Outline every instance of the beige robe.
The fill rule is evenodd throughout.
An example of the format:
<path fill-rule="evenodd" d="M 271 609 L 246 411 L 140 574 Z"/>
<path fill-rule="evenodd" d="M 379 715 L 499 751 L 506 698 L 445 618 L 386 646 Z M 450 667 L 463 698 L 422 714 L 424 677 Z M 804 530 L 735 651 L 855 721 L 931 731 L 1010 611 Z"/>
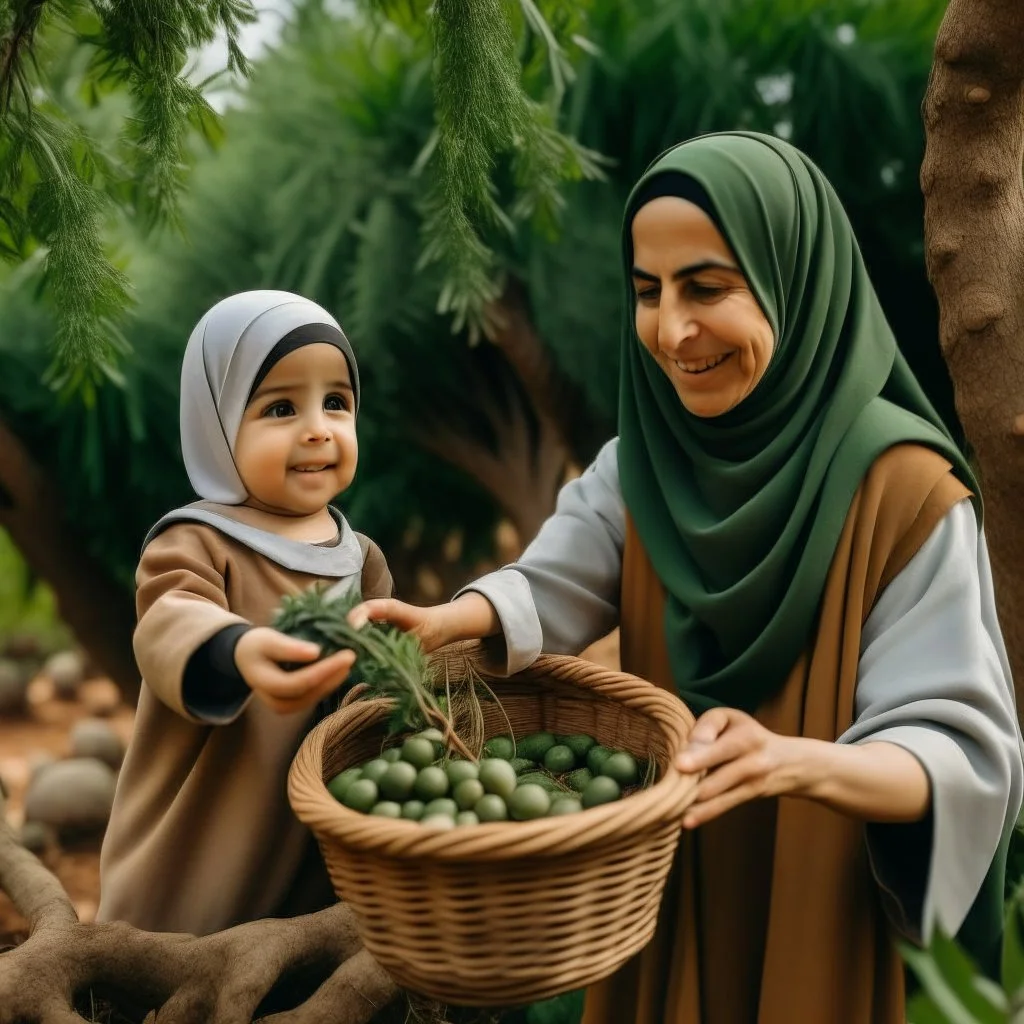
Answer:
<path fill-rule="evenodd" d="M 146 546 L 137 574 L 137 627 L 133 644 L 143 680 L 132 737 L 118 781 L 113 810 L 101 852 L 99 920 L 123 920 L 146 930 L 207 934 L 251 919 L 307 913 L 334 902 L 334 894 L 311 833 L 295 817 L 286 798 L 286 778 L 293 756 L 312 723 L 313 711 L 281 716 L 250 695 L 244 705 L 218 724 L 196 718 L 182 703 L 182 677 L 189 658 L 202 643 L 233 622 L 268 625 L 283 595 L 297 593 L 317 582 L 317 577 L 288 570 L 208 525 L 187 522 L 171 525 Z M 360 585 L 366 598 L 390 596 L 393 584 L 384 557 L 373 541 L 358 537 L 365 557 Z"/>

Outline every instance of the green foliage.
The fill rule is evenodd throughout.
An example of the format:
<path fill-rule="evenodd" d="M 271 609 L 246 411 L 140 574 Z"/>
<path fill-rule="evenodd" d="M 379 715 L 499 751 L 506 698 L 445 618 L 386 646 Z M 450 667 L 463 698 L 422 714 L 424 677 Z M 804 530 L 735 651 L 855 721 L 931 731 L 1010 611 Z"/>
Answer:
<path fill-rule="evenodd" d="M 436 311 L 451 315 L 453 333 L 468 329 L 471 342 L 495 327 L 488 305 L 500 295 L 501 269 L 492 247 L 494 238 L 512 238 L 523 223 L 552 237 L 557 229 L 563 182 L 600 178 L 601 159 L 559 129 L 557 115 L 574 69 L 561 41 L 571 36 L 577 50 L 584 41 L 575 34 L 587 5 L 529 0 L 438 0 L 425 13 L 416 4 L 379 0 L 369 5 L 383 11 L 405 30 L 414 32 L 418 13 L 428 25 L 433 47 L 434 113 L 436 127 L 417 159 L 417 171 L 429 174 L 422 229 L 421 269 L 440 263 L 445 272 Z M 503 204 L 500 179 L 505 171 L 512 186 L 511 202 Z"/>
<path fill-rule="evenodd" d="M 926 950 L 904 944 L 901 951 L 921 988 L 909 1002 L 907 1013 L 908 1024 L 1011 1024 L 1024 1020 L 1024 828 L 1019 822 L 1011 839 L 1006 869 L 1005 931 L 999 984 L 986 977 L 957 942 L 938 930 Z"/>
<path fill-rule="evenodd" d="M 488 551 L 497 509 L 477 484 L 416 445 L 433 420 L 463 436 L 496 445 L 492 419 L 509 411 L 518 386 L 495 347 L 450 334 L 450 316 L 436 312 L 448 272 L 442 262 L 422 263 L 436 163 L 434 60 L 425 4 L 398 1 L 375 23 L 360 14 L 330 17 L 317 2 L 301 3 L 280 45 L 261 60 L 236 109 L 224 116 L 224 145 L 199 157 L 180 211 L 185 236 L 159 232 L 142 243 L 122 227 L 118 241 L 130 264 L 138 311 L 126 329 L 135 355 L 124 362 L 125 386 L 100 388 L 93 410 L 62 409 L 39 383 L 55 321 L 31 299 L 41 280 L 36 264 L 24 264 L 0 296 L 0 409 L 65 489 L 66 511 L 89 538 L 92 550 L 129 581 L 143 534 L 164 511 L 191 498 L 177 448 L 177 382 L 185 340 L 198 317 L 221 297 L 244 288 L 281 287 L 305 293 L 336 313 L 355 344 L 364 381 L 359 474 L 342 501 L 349 519 L 393 553 L 410 526 L 422 525 L 425 545 L 438 546 L 453 527 L 465 531 L 470 561 Z M 586 6 L 551 2 L 541 8 L 560 41 L 584 33 L 590 49 L 573 51 L 573 75 L 564 75 L 561 129 L 608 158 L 607 179 L 566 185 L 555 238 L 532 219 L 486 235 L 496 271 L 525 281 L 532 318 L 551 355 L 586 399 L 572 418 L 574 455 L 582 463 L 615 428 L 619 342 L 625 295 L 620 259 L 620 225 L 625 197 L 646 164 L 666 147 L 701 130 L 784 125 L 826 170 L 849 210 L 886 311 L 911 362 L 952 423 L 950 390 L 937 345 L 936 314 L 921 255 L 921 200 L 915 176 L 923 143 L 917 119 L 942 2 L 634 0 L 598 0 Z M 548 47 L 523 19 L 512 19 L 524 91 L 535 97 L 554 87 Z M 512 212 L 519 194 L 508 155 L 494 164 L 494 202 Z M 127 94 L 113 93 L 110 122 L 119 129 Z M 64 66 L 68 90 L 76 94 L 82 80 L 73 64 Z"/>
<path fill-rule="evenodd" d="M 428 684 L 428 662 L 417 636 L 393 627 L 370 622 L 359 628 L 352 627 L 347 616 L 362 600 L 358 587 L 340 596 L 330 597 L 327 585 L 320 585 L 296 595 L 286 595 L 272 621 L 273 627 L 285 634 L 320 645 L 322 658 L 344 649 L 352 650 L 358 655 L 350 678 L 366 684 L 374 696 L 388 697 L 396 701 L 389 732 L 396 733 L 409 729 L 421 729 L 445 719 Z"/>
<path fill-rule="evenodd" d="M 190 128 L 212 133 L 216 119 L 200 88 L 188 79 L 189 50 L 211 41 L 219 29 L 227 33 L 230 69 L 245 73 L 249 68 L 236 43 L 240 26 L 256 18 L 250 0 L 186 0 L 174 4 L 136 3 L 127 0 L 0 0 L 0 229 L 0 253 L 12 262 L 43 261 L 45 291 L 57 312 L 57 356 L 49 381 L 66 394 L 81 392 L 90 404 L 102 379 L 121 383 L 114 361 L 127 350 L 117 325 L 129 302 L 127 279 L 105 244 L 105 230 L 118 208 L 140 223 L 151 223 L 176 214 Z M 87 130 L 89 108 L 113 106 L 122 121 L 122 137 L 113 147 Z M 120 105 L 122 91 L 131 98 L 127 110 Z"/>

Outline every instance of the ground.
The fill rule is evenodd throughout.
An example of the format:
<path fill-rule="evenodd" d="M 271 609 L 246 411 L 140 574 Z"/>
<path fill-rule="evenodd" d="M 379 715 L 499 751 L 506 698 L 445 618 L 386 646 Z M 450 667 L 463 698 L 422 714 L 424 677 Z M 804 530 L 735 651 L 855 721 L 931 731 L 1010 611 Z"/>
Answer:
<path fill-rule="evenodd" d="M 19 827 L 23 819 L 23 802 L 32 760 L 42 753 L 59 759 L 68 755 L 70 730 L 78 719 L 92 716 L 92 709 L 98 703 L 109 702 L 113 686 L 105 679 L 92 679 L 81 684 L 78 699 L 71 701 L 57 699 L 48 680 L 38 676 L 29 686 L 29 711 L 25 716 L 0 720 L 0 775 L 8 791 L 7 821 Z M 82 921 L 90 921 L 97 910 L 99 887 L 98 861 L 101 835 L 84 836 L 47 851 L 41 858 L 63 883 Z M 4 894 L 0 891 L 0 948 L 24 939 L 25 923 Z M 131 732 L 134 712 L 122 704 L 107 720 L 126 742 Z"/>

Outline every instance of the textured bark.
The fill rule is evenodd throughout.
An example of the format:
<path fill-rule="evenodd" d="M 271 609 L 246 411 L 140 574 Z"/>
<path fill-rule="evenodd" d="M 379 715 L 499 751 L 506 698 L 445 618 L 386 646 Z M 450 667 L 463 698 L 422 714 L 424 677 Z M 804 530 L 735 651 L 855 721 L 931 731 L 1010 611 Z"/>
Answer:
<path fill-rule="evenodd" d="M 500 325 L 491 341 L 504 358 L 498 380 L 470 358 L 467 362 L 466 396 L 490 425 L 493 440 L 444 415 L 424 407 L 419 414 L 421 426 L 416 443 L 471 477 L 489 493 L 515 528 L 523 544 L 531 540 L 554 507 L 555 499 L 570 464 L 570 450 L 565 431 L 552 409 L 557 405 L 557 372 L 534 328 L 518 291 L 512 285 L 494 309 L 493 319 Z"/>
<path fill-rule="evenodd" d="M 85 992 L 95 992 L 123 1017 L 153 1024 L 247 1024 L 255 1017 L 281 1024 L 367 1024 L 394 1001 L 400 991 L 387 973 L 362 949 L 349 908 L 341 904 L 301 918 L 256 921 L 204 937 L 141 931 L 123 923 L 81 924 L 57 879 L 30 853 L 21 848 L 3 817 L 0 798 L 0 885 L 29 923 L 30 935 L 23 944 L 0 954 L 0 1024 L 81 1024 L 85 1019 L 73 1009 Z"/>
<path fill-rule="evenodd" d="M 128 703 L 135 703 L 141 683 L 133 656 L 132 635 L 136 619 L 132 595 L 111 578 L 105 567 L 87 554 L 84 541 L 63 517 L 61 496 L 15 434 L 0 419 L 0 527 L 7 532 L 34 573 L 47 582 L 55 596 L 60 618 L 73 632 L 99 668 L 121 689 Z"/>
<path fill-rule="evenodd" d="M 940 305 L 940 343 L 953 383 L 957 410 L 980 471 L 985 505 L 985 528 L 992 559 L 999 613 L 1017 689 L 1017 707 L 1024 711 L 1024 538 L 1024 326 L 1024 179 L 1024 5 L 1018 0 L 951 0 L 937 38 L 934 62 L 923 109 L 927 143 L 920 180 L 925 198 L 925 234 L 927 269 Z"/>

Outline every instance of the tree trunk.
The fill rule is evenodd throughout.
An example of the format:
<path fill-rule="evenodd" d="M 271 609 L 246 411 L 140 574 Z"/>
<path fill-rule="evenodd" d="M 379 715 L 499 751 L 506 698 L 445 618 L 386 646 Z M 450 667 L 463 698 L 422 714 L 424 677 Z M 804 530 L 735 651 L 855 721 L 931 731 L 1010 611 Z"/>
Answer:
<path fill-rule="evenodd" d="M 925 198 L 925 236 L 927 269 L 939 301 L 941 346 L 953 383 L 957 410 L 980 472 L 985 502 L 985 528 L 991 555 L 1000 619 L 1016 684 L 1018 708 L 1024 710 L 1024 517 L 1024 287 L 1024 182 L 1024 7 L 1019 0 L 951 0 L 936 40 L 935 57 L 923 108 L 927 142 L 920 180 Z"/>
<path fill-rule="evenodd" d="M 0 527 L 7 531 L 32 571 L 45 580 L 54 592 L 60 616 L 95 662 L 122 691 L 127 701 L 135 703 L 140 685 L 132 647 L 135 613 L 131 594 L 113 580 L 102 565 L 86 553 L 85 541 L 63 517 L 61 497 L 12 430 L 0 419 Z"/>
<path fill-rule="evenodd" d="M 557 494 L 573 459 L 563 417 L 569 413 L 561 399 L 564 384 L 532 323 L 521 286 L 513 280 L 493 309 L 493 318 L 499 326 L 490 340 L 503 359 L 500 381 L 489 380 L 472 358 L 466 362 L 466 392 L 492 427 L 495 443 L 428 407 L 419 410 L 420 429 L 414 436 L 421 447 L 456 467 L 486 490 L 517 531 L 522 546 L 530 541 L 553 510 Z"/>

